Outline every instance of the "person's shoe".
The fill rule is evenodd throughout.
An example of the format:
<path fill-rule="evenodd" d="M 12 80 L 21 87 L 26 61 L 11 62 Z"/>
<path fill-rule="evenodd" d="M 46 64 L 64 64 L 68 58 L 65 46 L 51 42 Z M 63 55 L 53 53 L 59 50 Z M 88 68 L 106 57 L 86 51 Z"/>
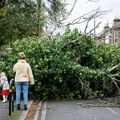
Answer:
<path fill-rule="evenodd" d="M 3 100 L 2 103 L 5 103 L 6 101 L 7 100 Z"/>
<path fill-rule="evenodd" d="M 20 104 L 17 104 L 17 110 L 20 110 Z"/>
<path fill-rule="evenodd" d="M 24 105 L 24 110 L 28 110 L 27 105 Z"/>

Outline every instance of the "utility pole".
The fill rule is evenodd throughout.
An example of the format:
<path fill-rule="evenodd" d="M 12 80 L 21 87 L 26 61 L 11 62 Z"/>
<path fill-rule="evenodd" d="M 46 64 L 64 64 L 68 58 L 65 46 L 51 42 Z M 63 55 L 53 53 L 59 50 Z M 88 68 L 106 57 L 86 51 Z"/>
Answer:
<path fill-rule="evenodd" d="M 94 17 L 94 38 L 96 41 L 96 22 Z"/>
<path fill-rule="evenodd" d="M 96 41 L 96 23 L 95 18 L 92 18 L 88 17 L 90 18 L 83 17 L 83 19 L 84 19 L 89 22 L 89 21 L 93 19 L 94 20 L 94 24 L 93 29 L 94 27 L 93 32 L 94 30 L 93 36 Z"/>
<path fill-rule="evenodd" d="M 38 32 L 37 30 L 38 34 L 37 32 L 39 38 L 40 34 L 40 18 L 41 6 L 41 0 L 37 0 L 37 17 L 38 21 L 37 19 L 38 25 Z"/>

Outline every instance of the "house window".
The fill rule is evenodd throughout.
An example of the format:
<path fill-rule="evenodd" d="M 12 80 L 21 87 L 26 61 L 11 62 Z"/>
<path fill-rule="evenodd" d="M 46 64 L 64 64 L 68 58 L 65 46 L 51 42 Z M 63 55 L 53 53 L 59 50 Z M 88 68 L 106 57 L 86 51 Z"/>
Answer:
<path fill-rule="evenodd" d="M 109 36 L 105 36 L 105 43 L 109 43 Z"/>
<path fill-rule="evenodd" d="M 118 32 L 114 32 L 114 38 L 118 37 Z"/>
<path fill-rule="evenodd" d="M 109 43 L 111 43 L 112 38 L 113 37 L 109 36 Z"/>
<path fill-rule="evenodd" d="M 119 43 L 118 42 L 118 38 L 115 38 L 114 41 L 115 44 Z"/>
<path fill-rule="evenodd" d="M 118 44 L 118 32 L 116 30 L 114 33 L 114 44 Z"/>

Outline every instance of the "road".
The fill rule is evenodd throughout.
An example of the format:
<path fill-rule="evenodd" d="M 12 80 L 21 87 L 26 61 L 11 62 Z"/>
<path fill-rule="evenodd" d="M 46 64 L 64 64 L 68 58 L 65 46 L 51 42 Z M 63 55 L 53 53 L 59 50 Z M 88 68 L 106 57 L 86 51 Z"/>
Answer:
<path fill-rule="evenodd" d="M 101 104 L 100 101 L 89 101 L 79 100 L 77 101 L 50 101 L 42 103 L 39 107 L 41 107 L 42 108 L 38 108 L 39 112 L 37 112 L 37 117 L 33 120 L 120 120 L 120 108 L 118 107 L 94 107 Z M 95 105 L 93 106 L 91 108 L 91 105 Z"/>

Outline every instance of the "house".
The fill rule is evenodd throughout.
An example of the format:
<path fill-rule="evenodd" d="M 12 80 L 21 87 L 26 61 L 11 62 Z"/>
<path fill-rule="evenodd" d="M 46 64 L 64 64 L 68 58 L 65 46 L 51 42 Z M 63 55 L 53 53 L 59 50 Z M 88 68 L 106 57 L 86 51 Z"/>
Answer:
<path fill-rule="evenodd" d="M 97 38 L 97 44 L 101 44 L 99 43 L 104 42 L 110 44 L 116 44 L 120 43 L 120 18 L 116 18 L 113 20 L 113 24 L 111 28 L 108 23 L 104 26 L 104 30 L 103 31 Z"/>

